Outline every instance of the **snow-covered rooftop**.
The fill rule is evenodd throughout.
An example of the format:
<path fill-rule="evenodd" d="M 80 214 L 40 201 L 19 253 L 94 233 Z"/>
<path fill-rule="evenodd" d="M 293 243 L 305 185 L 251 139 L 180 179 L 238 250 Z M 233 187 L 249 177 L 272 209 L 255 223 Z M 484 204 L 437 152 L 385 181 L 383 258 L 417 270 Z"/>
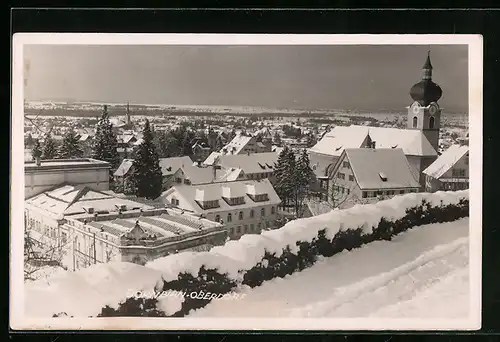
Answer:
<path fill-rule="evenodd" d="M 461 159 L 469 152 L 469 146 L 463 145 L 451 145 L 447 150 L 442 153 L 432 164 L 423 171 L 424 174 L 431 176 L 436 179 L 438 179 L 441 177 L 449 170 Z"/>

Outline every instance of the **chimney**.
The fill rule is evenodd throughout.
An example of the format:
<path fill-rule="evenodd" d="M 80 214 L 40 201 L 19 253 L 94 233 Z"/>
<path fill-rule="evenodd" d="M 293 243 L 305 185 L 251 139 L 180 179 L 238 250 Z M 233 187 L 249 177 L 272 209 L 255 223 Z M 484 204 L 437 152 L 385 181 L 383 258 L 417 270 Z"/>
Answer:
<path fill-rule="evenodd" d="M 41 166 L 41 160 L 40 156 L 36 156 L 35 159 L 36 164 L 37 166 Z"/>

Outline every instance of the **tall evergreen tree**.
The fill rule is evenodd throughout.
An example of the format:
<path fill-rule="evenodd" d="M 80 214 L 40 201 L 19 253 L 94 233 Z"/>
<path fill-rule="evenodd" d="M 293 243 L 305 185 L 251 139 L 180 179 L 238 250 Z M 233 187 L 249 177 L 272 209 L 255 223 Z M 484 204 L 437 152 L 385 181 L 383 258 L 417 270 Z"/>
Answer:
<path fill-rule="evenodd" d="M 316 143 L 317 142 L 315 137 L 312 132 L 311 132 L 307 134 L 306 139 L 306 144 L 308 148 L 313 147 Z"/>
<path fill-rule="evenodd" d="M 56 158 L 57 154 L 57 147 L 50 133 L 45 134 L 44 142 L 42 152 L 42 158 L 45 159 L 51 159 Z"/>
<path fill-rule="evenodd" d="M 279 155 L 276 164 L 275 162 L 274 172 L 276 179 L 276 183 L 275 188 L 278 195 L 282 201 L 283 206 L 286 207 L 291 199 L 292 198 L 290 189 L 293 187 L 293 175 L 291 171 L 293 166 L 291 162 L 291 158 L 290 155 L 294 153 L 287 147 L 289 146 L 285 146 Z"/>
<path fill-rule="evenodd" d="M 57 157 L 60 159 L 68 159 L 83 158 L 83 151 L 80 147 L 78 137 L 76 133 L 73 129 L 69 129 L 65 134 L 63 138 L 62 143 L 57 153 Z"/>
<path fill-rule="evenodd" d="M 153 141 L 153 136 L 150 127 L 149 119 L 148 121 L 147 119 L 143 131 L 143 140 L 136 151 L 132 168 L 132 173 L 130 181 L 130 185 L 135 191 L 136 196 L 140 197 L 144 197 L 148 199 L 155 199 L 161 195 L 162 189 L 162 174 L 158 156 Z"/>
<path fill-rule="evenodd" d="M 273 138 L 273 141 L 275 145 L 280 146 L 281 146 L 282 142 L 281 137 L 278 133 L 279 132 L 276 132 Z"/>
<path fill-rule="evenodd" d="M 193 138 L 194 138 L 193 134 L 189 131 L 186 130 L 185 132 L 181 143 L 182 153 L 183 156 L 190 156 L 193 154 L 192 147 Z"/>
<path fill-rule="evenodd" d="M 41 146 L 39 140 L 37 139 L 34 144 L 33 148 L 31 152 L 33 160 L 37 159 L 35 158 L 40 158 L 42 155 Z"/>
<path fill-rule="evenodd" d="M 117 137 L 113 129 L 113 124 L 110 122 L 106 104 L 103 109 L 102 115 L 97 124 L 95 135 L 92 146 L 92 158 L 110 163 L 111 167 L 110 174 L 110 183 L 113 179 L 113 174 L 120 164 L 120 158 L 117 150 L 118 144 Z"/>
<path fill-rule="evenodd" d="M 302 208 L 304 201 L 307 197 L 310 190 L 310 186 L 314 176 L 314 174 L 310 166 L 310 162 L 308 154 L 306 149 L 303 149 L 302 153 L 298 159 L 296 168 L 295 185 L 295 204 L 296 212 L 300 218 L 302 215 Z"/>

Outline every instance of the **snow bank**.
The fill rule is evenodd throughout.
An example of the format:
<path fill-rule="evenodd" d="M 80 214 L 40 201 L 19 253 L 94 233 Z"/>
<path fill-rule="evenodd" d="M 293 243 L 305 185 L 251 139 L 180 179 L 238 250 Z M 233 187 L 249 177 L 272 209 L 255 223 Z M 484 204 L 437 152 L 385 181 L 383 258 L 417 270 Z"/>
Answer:
<path fill-rule="evenodd" d="M 458 204 L 460 200 L 469 198 L 468 190 L 463 191 L 427 193 L 415 193 L 399 196 L 373 204 L 365 205 L 356 205 L 351 208 L 343 210 L 334 210 L 323 215 L 291 221 L 280 229 L 263 232 L 259 235 L 244 235 L 237 241 L 231 241 L 222 246 L 215 247 L 209 252 L 180 253 L 157 259 L 148 263 L 147 267 L 161 271 L 164 281 L 170 281 L 177 280 L 179 273 L 190 273 L 196 278 L 201 267 L 217 269 L 222 273 L 227 273 L 231 279 L 242 280 L 242 273 L 252 268 L 261 261 L 266 252 L 275 253 L 278 258 L 285 248 L 289 247 L 294 254 L 297 250 L 297 241 L 310 242 L 318 236 L 319 231 L 326 229 L 326 237 L 331 239 L 340 231 L 351 229 L 362 228 L 365 235 L 372 233 L 373 227 L 377 227 L 382 218 L 392 221 L 405 217 L 407 209 L 419 206 L 425 201 L 432 206 Z"/>
<path fill-rule="evenodd" d="M 69 316 L 82 317 L 95 316 L 101 312 L 101 308 L 107 305 L 114 306 L 121 301 L 141 291 L 152 291 L 154 285 L 161 276 L 159 272 L 133 263 L 117 262 L 112 262 L 104 264 L 98 264 L 76 272 L 60 272 L 51 277 L 31 282 L 25 284 L 25 312 L 27 316 L 50 316 L 65 311 Z"/>

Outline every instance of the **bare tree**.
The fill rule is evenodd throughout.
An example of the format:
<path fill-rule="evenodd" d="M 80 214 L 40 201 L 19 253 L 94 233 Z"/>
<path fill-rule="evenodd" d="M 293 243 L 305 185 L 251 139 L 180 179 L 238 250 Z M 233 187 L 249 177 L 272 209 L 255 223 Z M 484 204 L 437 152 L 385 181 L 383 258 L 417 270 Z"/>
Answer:
<path fill-rule="evenodd" d="M 38 240 L 34 238 L 29 230 L 25 230 L 24 237 L 24 280 L 34 280 L 38 279 L 40 270 L 46 266 L 52 266 L 65 268 L 62 263 L 62 259 L 64 258 L 64 253 L 67 249 L 67 244 L 60 244 L 59 241 L 44 236 Z"/>

